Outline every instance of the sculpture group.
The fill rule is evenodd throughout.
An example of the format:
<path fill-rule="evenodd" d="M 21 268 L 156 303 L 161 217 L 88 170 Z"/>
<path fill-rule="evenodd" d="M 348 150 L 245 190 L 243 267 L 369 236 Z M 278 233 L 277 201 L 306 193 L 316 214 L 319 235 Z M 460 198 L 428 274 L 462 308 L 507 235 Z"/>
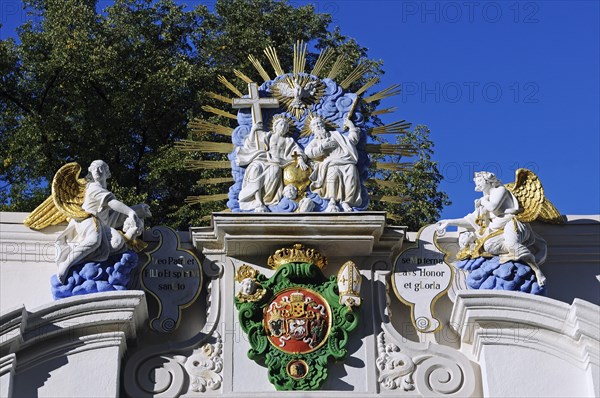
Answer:
<path fill-rule="evenodd" d="M 358 156 L 356 145 L 359 140 L 359 131 L 351 121 L 347 119 L 344 126 L 350 129 L 347 136 L 335 130 L 327 130 L 320 116 L 311 117 L 310 129 L 314 137 L 304 151 L 289 134 L 290 128 L 290 121 L 284 117 L 274 118 L 273 131 L 264 132 L 261 122 L 254 124 L 242 147 L 237 151 L 236 161 L 238 166 L 246 166 L 241 190 L 238 197 L 240 209 L 245 211 L 268 212 L 284 198 L 295 200 L 298 189 L 292 184 L 284 185 L 283 170 L 290 165 L 305 171 L 310 167 L 312 171 L 309 178 L 311 191 L 328 201 L 326 212 L 349 212 L 362 203 L 359 177 L 357 168 Z M 301 211 L 311 211 L 314 207 L 310 200 L 302 200 L 297 208 Z"/>
<path fill-rule="evenodd" d="M 41 229 L 67 221 L 68 225 L 58 237 L 56 243 L 57 278 L 64 285 L 67 281 L 71 270 L 74 266 L 92 262 L 99 263 L 106 261 L 112 256 L 121 254 L 129 249 L 139 250 L 145 247 L 144 243 L 137 239 L 143 231 L 143 219 L 152 215 L 146 204 L 135 205 L 130 207 L 117 199 L 107 188 L 107 181 L 111 175 L 108 165 L 103 160 L 95 160 L 90 164 L 86 178 L 78 178 L 82 168 L 76 163 L 69 163 L 60 168 L 52 181 L 52 195 L 32 212 L 24 224 L 34 229 Z"/>

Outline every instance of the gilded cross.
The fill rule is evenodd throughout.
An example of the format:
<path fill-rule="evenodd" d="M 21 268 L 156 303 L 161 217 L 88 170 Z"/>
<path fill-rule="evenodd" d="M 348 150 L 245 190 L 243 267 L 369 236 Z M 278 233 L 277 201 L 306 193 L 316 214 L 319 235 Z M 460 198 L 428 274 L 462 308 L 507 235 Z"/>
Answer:
<path fill-rule="evenodd" d="M 249 98 L 234 98 L 232 102 L 232 108 L 237 109 L 250 108 L 251 110 L 253 124 L 262 123 L 262 108 L 277 108 L 279 105 L 279 101 L 275 98 L 268 98 L 266 97 L 260 98 L 259 95 L 257 83 L 248 83 Z"/>

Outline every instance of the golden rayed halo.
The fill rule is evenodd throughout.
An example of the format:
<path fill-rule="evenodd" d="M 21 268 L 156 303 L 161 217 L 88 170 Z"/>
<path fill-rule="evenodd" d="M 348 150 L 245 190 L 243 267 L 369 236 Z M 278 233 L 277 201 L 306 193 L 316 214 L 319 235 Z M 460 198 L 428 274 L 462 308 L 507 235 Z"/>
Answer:
<path fill-rule="evenodd" d="M 302 128 L 300 132 L 300 137 L 307 137 L 312 134 L 310 126 L 312 120 L 316 118 L 320 118 L 323 122 L 327 130 L 337 130 L 339 126 L 337 126 L 329 120 L 322 116 L 311 112 L 309 110 Z"/>

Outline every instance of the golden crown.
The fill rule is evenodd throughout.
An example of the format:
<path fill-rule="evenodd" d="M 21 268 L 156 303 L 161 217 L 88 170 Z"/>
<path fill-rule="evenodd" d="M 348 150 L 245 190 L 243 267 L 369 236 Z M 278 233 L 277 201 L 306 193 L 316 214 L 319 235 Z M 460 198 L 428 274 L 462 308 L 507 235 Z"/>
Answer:
<path fill-rule="evenodd" d="M 290 296 L 291 302 L 303 302 L 304 300 L 304 294 L 299 292 L 293 292 L 295 293 L 291 293 Z"/>
<path fill-rule="evenodd" d="M 259 273 L 259 272 L 250 266 L 245 264 L 243 264 L 237 271 L 235 276 L 235 280 L 238 282 L 242 282 L 243 280 L 248 278 L 255 279 Z"/>
<path fill-rule="evenodd" d="M 292 248 L 283 248 L 278 250 L 268 258 L 268 266 L 274 269 L 276 269 L 285 264 L 298 262 L 301 263 L 310 263 L 315 265 L 322 270 L 326 268 L 327 264 L 327 259 L 316 250 L 311 248 L 307 248 L 301 244 L 294 244 Z"/>

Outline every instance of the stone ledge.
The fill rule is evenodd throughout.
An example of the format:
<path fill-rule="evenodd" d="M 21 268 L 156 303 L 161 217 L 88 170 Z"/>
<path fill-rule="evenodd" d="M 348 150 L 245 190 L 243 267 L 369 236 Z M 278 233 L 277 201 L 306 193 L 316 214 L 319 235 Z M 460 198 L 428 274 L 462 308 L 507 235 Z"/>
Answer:
<path fill-rule="evenodd" d="M 43 345 L 47 342 L 57 338 L 75 341 L 83 337 L 100 333 L 123 333 L 126 338 L 131 339 L 136 337 L 137 331 L 148 317 L 144 291 L 121 291 L 91 294 L 72 297 L 56 301 L 33 310 L 29 311 L 24 306 L 10 310 L 0 316 L 0 355 L 17 352 L 35 345 Z"/>
<path fill-rule="evenodd" d="M 270 213 L 213 213 L 211 227 L 190 227 L 191 240 L 198 251 L 205 253 L 220 253 L 230 256 L 255 256 L 272 254 L 274 250 L 295 243 L 304 243 L 319 250 L 323 255 L 331 257 L 342 256 L 367 256 L 375 252 L 396 251 L 401 247 L 406 231 L 406 227 L 386 227 L 386 212 L 358 212 L 356 213 L 312 213 L 293 214 Z"/>

